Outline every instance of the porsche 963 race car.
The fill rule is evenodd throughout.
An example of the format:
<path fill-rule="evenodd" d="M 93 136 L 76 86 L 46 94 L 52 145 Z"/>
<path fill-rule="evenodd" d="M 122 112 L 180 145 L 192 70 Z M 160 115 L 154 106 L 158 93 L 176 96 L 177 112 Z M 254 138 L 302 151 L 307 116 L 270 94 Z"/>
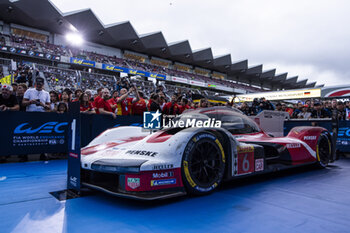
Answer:
<path fill-rule="evenodd" d="M 139 127 L 120 127 L 109 129 L 98 136 L 87 146 L 81 150 L 81 173 L 82 185 L 94 189 L 100 190 L 118 196 L 149 200 L 167 198 L 186 194 L 201 195 L 210 193 L 217 189 L 222 182 L 243 177 L 277 171 L 302 165 L 313 164 L 322 167 L 333 161 L 335 157 L 330 133 L 326 129 L 319 127 L 294 127 L 286 137 L 272 137 L 259 128 L 255 122 L 235 109 L 224 107 L 214 107 L 188 111 L 173 120 L 173 122 L 190 121 L 201 121 L 216 120 L 221 121 L 221 127 L 178 127 L 164 128 L 152 133 Z M 171 124 L 176 127 L 181 124 Z"/>

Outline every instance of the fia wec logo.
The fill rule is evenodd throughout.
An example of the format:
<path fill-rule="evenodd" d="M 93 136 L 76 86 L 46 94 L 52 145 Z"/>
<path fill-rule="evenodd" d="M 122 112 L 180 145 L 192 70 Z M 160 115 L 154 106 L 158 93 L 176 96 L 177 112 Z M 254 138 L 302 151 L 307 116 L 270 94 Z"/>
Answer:
<path fill-rule="evenodd" d="M 29 123 L 24 123 L 17 126 L 14 131 L 14 134 L 26 134 L 43 133 L 47 133 L 49 134 L 54 132 L 57 133 L 64 133 L 64 126 L 68 125 L 68 122 L 60 122 L 62 123 L 56 122 L 48 122 L 36 128 L 32 129 L 33 128 L 29 126 Z"/>

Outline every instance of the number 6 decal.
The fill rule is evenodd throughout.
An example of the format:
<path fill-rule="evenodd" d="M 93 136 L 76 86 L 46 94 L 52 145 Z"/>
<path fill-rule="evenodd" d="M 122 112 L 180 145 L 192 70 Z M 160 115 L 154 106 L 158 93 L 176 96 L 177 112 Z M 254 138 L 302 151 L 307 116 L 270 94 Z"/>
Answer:
<path fill-rule="evenodd" d="M 250 164 L 248 158 L 247 160 L 248 154 L 246 154 L 244 155 L 243 164 L 243 171 L 245 172 L 249 171 Z"/>
<path fill-rule="evenodd" d="M 236 169 L 237 173 L 235 174 L 238 175 L 246 174 L 254 172 L 254 150 L 253 146 L 246 146 L 244 147 L 238 148 L 237 160 Z"/>

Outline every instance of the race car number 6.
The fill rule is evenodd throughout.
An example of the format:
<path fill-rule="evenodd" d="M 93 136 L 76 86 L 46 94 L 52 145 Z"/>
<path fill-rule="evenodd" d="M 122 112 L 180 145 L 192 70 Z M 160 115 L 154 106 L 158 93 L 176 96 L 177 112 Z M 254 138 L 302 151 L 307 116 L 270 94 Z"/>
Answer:
<path fill-rule="evenodd" d="M 249 172 L 249 160 L 247 159 L 248 155 L 249 154 L 245 154 L 244 156 L 243 163 L 243 171 L 247 172 L 248 170 Z"/>

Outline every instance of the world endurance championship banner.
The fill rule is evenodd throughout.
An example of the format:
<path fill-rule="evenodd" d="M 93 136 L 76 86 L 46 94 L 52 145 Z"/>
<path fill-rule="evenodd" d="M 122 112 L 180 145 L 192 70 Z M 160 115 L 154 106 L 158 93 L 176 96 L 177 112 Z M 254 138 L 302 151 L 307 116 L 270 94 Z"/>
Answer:
<path fill-rule="evenodd" d="M 33 112 L 0 112 L 0 121 L 2 124 L 2 128 L 0 136 L 0 155 L 38 154 L 43 152 L 48 153 L 67 152 L 68 144 L 67 145 L 68 128 L 70 120 L 70 116 L 66 114 Z"/>

